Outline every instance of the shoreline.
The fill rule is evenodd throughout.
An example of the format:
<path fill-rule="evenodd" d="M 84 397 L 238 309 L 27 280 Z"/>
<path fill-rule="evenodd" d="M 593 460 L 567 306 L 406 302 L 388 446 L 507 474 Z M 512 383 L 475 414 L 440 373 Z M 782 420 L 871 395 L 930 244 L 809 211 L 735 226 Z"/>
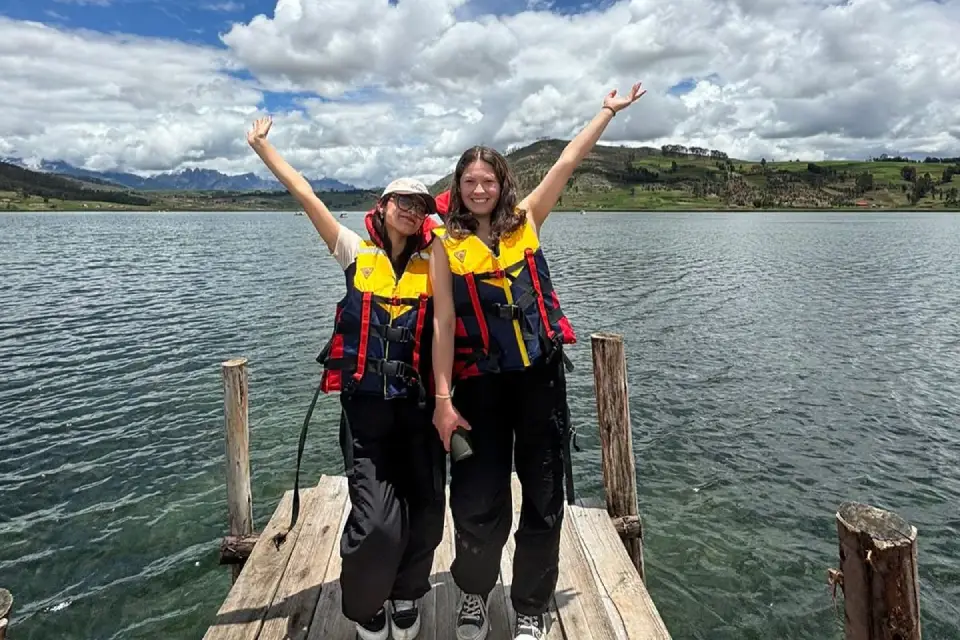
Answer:
<path fill-rule="evenodd" d="M 824 207 L 820 208 L 802 207 L 771 207 L 767 208 L 739 207 L 694 207 L 595 209 L 578 209 L 561 208 L 553 210 L 552 213 L 578 214 L 582 211 L 583 215 L 600 214 L 661 213 L 714 213 L 737 212 L 772 213 L 800 212 L 804 213 L 825 212 L 835 213 L 839 212 L 862 213 L 890 212 L 903 213 L 960 213 L 959 207 L 922 207 L 918 208 L 898 207 Z M 146 208 L 131 207 L 102 207 L 98 208 L 1 208 L 0 213 L 179 213 L 288 213 L 297 215 L 299 210 L 279 208 Z M 344 213 L 354 215 L 366 213 L 366 210 L 335 210 L 335 214 Z"/>

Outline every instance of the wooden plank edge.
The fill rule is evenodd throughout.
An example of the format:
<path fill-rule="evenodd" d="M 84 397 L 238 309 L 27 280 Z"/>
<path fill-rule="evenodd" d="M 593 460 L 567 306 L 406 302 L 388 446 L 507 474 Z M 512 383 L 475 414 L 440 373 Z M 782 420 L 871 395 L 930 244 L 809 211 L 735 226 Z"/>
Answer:
<path fill-rule="evenodd" d="M 289 518 L 292 512 L 293 490 L 285 491 L 244 565 L 244 570 L 240 572 L 217 612 L 216 617 L 203 636 L 203 640 L 215 640 L 240 637 L 256 638 L 262 626 L 264 618 L 274 598 L 299 534 L 302 524 L 306 518 L 313 499 L 320 494 L 315 487 L 308 487 L 300 491 L 301 503 L 301 513 L 294 528 L 288 532 Z M 267 601 L 257 605 L 260 615 L 256 618 L 252 617 L 240 623 L 252 625 L 246 632 L 239 631 L 231 622 L 222 620 L 237 611 L 244 612 L 243 603 L 238 601 L 245 592 L 265 591 L 268 598 L 262 598 Z M 276 575 L 269 576 L 269 585 L 256 584 L 251 571 L 245 570 L 261 559 L 278 552 L 283 554 Z M 278 547 L 274 541 L 274 536 L 285 532 L 284 542 Z"/>
<path fill-rule="evenodd" d="M 589 562 L 600 589 L 607 595 L 613 608 L 611 617 L 615 615 L 617 623 L 623 626 L 625 636 L 630 640 L 670 640 L 671 636 L 641 577 L 615 529 L 605 509 L 575 506 L 572 510 L 573 521 L 578 530 L 584 552 Z M 610 572 L 599 568 L 594 552 L 601 547 L 609 551 L 620 574 L 615 580 L 605 579 L 603 575 Z M 637 627 L 634 621 L 641 616 L 643 631 L 630 632 Z M 623 591 L 634 591 L 640 594 L 630 593 L 620 597 Z M 618 605 L 617 600 L 626 601 Z"/>

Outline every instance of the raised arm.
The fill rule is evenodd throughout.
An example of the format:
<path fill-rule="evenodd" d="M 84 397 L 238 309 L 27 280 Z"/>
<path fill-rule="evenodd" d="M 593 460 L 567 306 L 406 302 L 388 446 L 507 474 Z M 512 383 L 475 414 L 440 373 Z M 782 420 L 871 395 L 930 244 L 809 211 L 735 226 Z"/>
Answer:
<path fill-rule="evenodd" d="M 272 119 L 267 117 L 256 120 L 247 135 L 248 142 L 264 163 L 304 209 L 307 215 L 331 252 L 334 251 L 341 225 L 317 196 L 308 181 L 297 171 L 287 163 L 267 139 L 267 135 L 272 125 Z"/>
<path fill-rule="evenodd" d="M 452 288 L 452 278 L 446 253 L 440 244 L 443 238 L 435 238 L 430 260 L 430 275 L 433 291 L 434 313 L 434 331 L 432 347 L 433 370 L 435 381 L 436 403 L 433 420 L 446 450 L 450 451 L 450 437 L 459 424 L 470 430 L 470 425 L 466 423 L 454 407 L 452 401 L 452 370 L 454 351 L 454 337 L 456 322 Z"/>
<path fill-rule="evenodd" d="M 626 97 L 616 97 L 616 88 L 605 97 L 601 110 L 591 121 L 564 149 L 559 158 L 536 188 L 520 202 L 518 208 L 526 210 L 528 218 L 538 231 L 559 199 L 563 189 L 577 167 L 592 149 L 615 114 L 637 101 L 647 91 L 640 88 L 642 83 L 636 83 Z"/>

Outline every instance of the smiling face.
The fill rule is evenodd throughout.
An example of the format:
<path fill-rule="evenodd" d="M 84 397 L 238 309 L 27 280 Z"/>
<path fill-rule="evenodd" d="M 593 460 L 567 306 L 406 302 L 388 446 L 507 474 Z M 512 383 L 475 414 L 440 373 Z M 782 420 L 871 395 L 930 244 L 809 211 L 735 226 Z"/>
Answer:
<path fill-rule="evenodd" d="M 384 219 L 387 226 L 391 227 L 404 236 L 410 236 L 418 233 L 428 211 L 427 206 L 422 197 L 411 194 L 398 194 L 394 193 L 389 196 L 383 208 L 384 212 Z"/>
<path fill-rule="evenodd" d="M 495 209 L 499 201 L 501 188 L 500 180 L 493 166 L 489 163 L 481 159 L 477 159 L 466 166 L 459 180 L 459 189 L 465 207 L 475 216 L 490 216 Z"/>

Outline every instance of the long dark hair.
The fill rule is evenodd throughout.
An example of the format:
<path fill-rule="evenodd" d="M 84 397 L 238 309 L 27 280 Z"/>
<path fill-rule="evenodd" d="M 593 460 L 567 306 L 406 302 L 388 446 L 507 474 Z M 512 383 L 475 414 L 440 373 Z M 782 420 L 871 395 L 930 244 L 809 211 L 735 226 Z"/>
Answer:
<path fill-rule="evenodd" d="M 491 215 L 491 234 L 495 245 L 503 235 L 519 230 L 526 221 L 525 212 L 515 210 L 517 199 L 516 181 L 504 156 L 495 150 L 484 146 L 475 146 L 464 152 L 457 163 L 450 191 L 449 212 L 445 221 L 445 225 L 450 235 L 459 239 L 477 231 L 479 222 L 465 205 L 460 189 L 460 182 L 467 167 L 479 159 L 491 165 L 500 184 L 500 193 L 497 205 Z"/>
<path fill-rule="evenodd" d="M 396 274 L 399 275 L 403 273 L 409 260 L 418 247 L 420 240 L 417 233 L 408 236 L 404 247 L 395 261 L 392 256 L 392 245 L 391 240 L 386 228 L 385 215 L 385 210 L 386 204 L 391 196 L 389 195 L 378 202 L 376 210 L 374 214 L 372 222 L 375 232 L 379 237 L 382 244 L 382 248 L 389 260 L 390 259 Z"/>

